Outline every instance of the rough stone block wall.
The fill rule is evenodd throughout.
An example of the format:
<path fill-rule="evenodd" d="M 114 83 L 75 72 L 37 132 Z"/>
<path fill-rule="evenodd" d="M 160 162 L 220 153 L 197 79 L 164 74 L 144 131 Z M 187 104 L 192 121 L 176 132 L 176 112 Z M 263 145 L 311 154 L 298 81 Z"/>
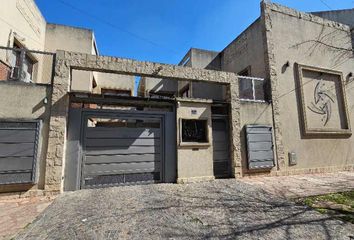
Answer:
<path fill-rule="evenodd" d="M 56 61 L 54 80 L 53 85 L 51 113 L 50 122 L 48 146 L 46 166 L 45 186 L 45 190 L 50 191 L 58 191 L 62 190 L 62 180 L 65 155 L 66 135 L 66 131 L 69 103 L 69 94 L 68 96 L 70 80 L 70 68 L 63 59 L 59 57 Z"/>
<path fill-rule="evenodd" d="M 274 43 L 272 39 L 272 24 L 270 16 L 271 12 L 271 5 L 264 2 L 262 2 L 261 7 L 261 21 L 264 26 L 263 33 L 265 57 L 265 64 L 266 68 L 267 78 L 270 82 L 270 89 L 272 102 L 273 112 L 274 135 L 275 141 L 275 152 L 277 161 L 277 165 L 278 169 L 285 166 L 286 158 L 282 139 L 281 124 L 279 116 L 280 116 L 279 96 L 277 88 L 278 84 L 275 56 L 273 52 L 274 48 Z"/>

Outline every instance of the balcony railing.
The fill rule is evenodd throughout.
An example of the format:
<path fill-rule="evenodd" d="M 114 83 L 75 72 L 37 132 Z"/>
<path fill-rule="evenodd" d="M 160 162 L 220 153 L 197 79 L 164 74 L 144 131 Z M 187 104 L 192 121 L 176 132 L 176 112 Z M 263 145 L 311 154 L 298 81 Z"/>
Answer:
<path fill-rule="evenodd" d="M 56 54 L 47 52 L 31 50 L 16 47 L 12 48 L 4 47 L 0 46 L 0 81 L 19 81 L 29 83 L 50 83 L 52 79 L 54 56 Z"/>

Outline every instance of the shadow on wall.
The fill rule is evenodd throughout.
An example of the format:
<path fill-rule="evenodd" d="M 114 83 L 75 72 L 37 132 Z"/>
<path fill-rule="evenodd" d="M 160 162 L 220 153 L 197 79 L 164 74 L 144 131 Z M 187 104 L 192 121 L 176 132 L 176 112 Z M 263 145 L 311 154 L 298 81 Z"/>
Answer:
<path fill-rule="evenodd" d="M 45 181 L 46 162 L 48 146 L 49 130 L 50 113 L 51 95 L 52 91 L 51 87 L 48 86 L 46 90 L 46 97 L 36 104 L 32 109 L 32 113 L 34 114 L 44 108 L 45 108 L 45 111 L 37 118 L 42 120 L 44 120 L 43 121 L 40 133 L 41 137 L 40 138 L 39 153 L 40 151 L 39 161 L 37 161 L 37 168 L 38 184 L 38 188 L 40 189 L 44 189 Z"/>

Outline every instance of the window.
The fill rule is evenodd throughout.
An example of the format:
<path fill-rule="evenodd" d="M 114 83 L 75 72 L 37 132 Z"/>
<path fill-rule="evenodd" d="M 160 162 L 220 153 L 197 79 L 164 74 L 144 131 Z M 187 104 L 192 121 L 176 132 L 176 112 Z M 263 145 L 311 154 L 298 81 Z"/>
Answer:
<path fill-rule="evenodd" d="M 169 99 L 174 98 L 176 94 L 175 93 L 175 92 L 159 91 L 153 92 L 155 91 L 150 91 L 149 94 L 150 97 L 152 98 Z"/>
<path fill-rule="evenodd" d="M 252 101 L 265 101 L 264 83 L 264 79 L 259 78 L 245 77 L 239 77 L 239 92 L 240 98 L 241 100 Z"/>
<path fill-rule="evenodd" d="M 107 96 L 127 96 L 127 97 L 131 96 L 131 91 L 129 90 L 112 89 L 103 89 L 105 88 L 101 89 L 101 94 Z"/>
<path fill-rule="evenodd" d="M 191 97 L 190 90 L 190 84 L 188 84 L 182 88 L 179 92 L 180 96 L 184 98 L 188 98 Z"/>
<path fill-rule="evenodd" d="M 13 55 L 13 59 L 11 65 L 12 69 L 11 73 L 10 78 L 14 80 L 20 80 L 26 82 L 32 82 L 33 80 L 34 66 L 36 62 L 33 57 L 26 53 L 25 49 L 15 42 L 14 45 Z"/>
<path fill-rule="evenodd" d="M 244 70 L 243 70 L 238 73 L 239 76 L 251 76 L 251 66 L 246 67 Z"/>
<path fill-rule="evenodd" d="M 249 80 L 251 79 L 240 78 L 239 84 L 240 98 L 243 99 L 253 99 L 253 86 L 252 81 Z"/>
<path fill-rule="evenodd" d="M 182 133 L 181 132 L 182 138 L 182 142 L 189 142 L 206 143 L 208 142 L 207 129 L 207 120 L 200 120 L 182 119 L 181 124 L 182 125 L 181 129 Z"/>

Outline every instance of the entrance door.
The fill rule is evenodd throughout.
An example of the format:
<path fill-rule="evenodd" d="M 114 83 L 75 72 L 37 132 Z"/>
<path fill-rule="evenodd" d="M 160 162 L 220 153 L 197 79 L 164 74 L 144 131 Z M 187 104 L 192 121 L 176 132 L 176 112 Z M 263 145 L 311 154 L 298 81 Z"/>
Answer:
<path fill-rule="evenodd" d="M 88 115 L 84 117 L 83 136 L 83 159 L 81 173 L 81 188 L 88 188 L 109 186 L 114 185 L 138 183 L 150 183 L 162 181 L 163 150 L 162 117 L 146 117 L 120 114 L 111 116 L 99 115 Z"/>
<path fill-rule="evenodd" d="M 214 176 L 221 178 L 229 177 L 231 172 L 230 161 L 229 135 L 228 132 L 228 122 L 227 118 L 213 118 L 212 121 L 213 148 L 213 156 Z"/>

